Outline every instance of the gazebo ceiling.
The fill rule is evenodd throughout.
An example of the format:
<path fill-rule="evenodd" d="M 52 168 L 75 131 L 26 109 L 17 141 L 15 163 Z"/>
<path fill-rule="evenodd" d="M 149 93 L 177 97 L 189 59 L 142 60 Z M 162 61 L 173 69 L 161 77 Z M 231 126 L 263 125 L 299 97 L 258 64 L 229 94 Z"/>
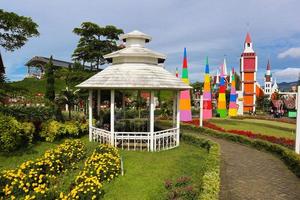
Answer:
<path fill-rule="evenodd" d="M 113 64 L 112 65 L 76 86 L 81 88 L 117 89 L 161 89 L 180 90 L 191 89 L 191 87 L 183 82 L 178 78 L 163 68 L 163 66 L 159 63 L 163 63 L 166 57 L 164 54 L 158 53 L 144 47 L 145 43 L 150 42 L 151 37 L 138 31 L 133 31 L 133 32 L 125 34 L 120 37 L 123 41 L 126 41 L 126 47 L 118 51 L 108 54 L 103 57 Z"/>

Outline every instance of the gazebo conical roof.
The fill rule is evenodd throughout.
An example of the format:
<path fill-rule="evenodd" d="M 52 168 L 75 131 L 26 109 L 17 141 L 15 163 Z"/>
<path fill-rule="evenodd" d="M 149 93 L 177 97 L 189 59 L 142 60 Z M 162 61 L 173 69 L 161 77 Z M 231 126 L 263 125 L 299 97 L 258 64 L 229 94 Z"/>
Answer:
<path fill-rule="evenodd" d="M 83 88 L 106 89 L 160 89 L 181 90 L 190 89 L 191 87 L 183 82 L 178 78 L 163 68 L 162 63 L 167 59 L 165 55 L 151 50 L 145 47 L 145 44 L 151 40 L 151 37 L 139 31 L 134 31 L 123 35 L 119 38 L 125 42 L 126 42 L 126 47 L 118 51 L 105 55 L 104 57 L 108 62 L 112 64 L 100 72 L 78 85 L 76 87 Z"/>

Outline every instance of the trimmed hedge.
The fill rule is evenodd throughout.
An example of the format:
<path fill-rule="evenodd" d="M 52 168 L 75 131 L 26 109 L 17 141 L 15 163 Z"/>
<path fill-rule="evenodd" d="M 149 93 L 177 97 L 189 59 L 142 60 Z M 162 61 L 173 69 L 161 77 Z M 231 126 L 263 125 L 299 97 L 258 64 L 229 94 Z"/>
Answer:
<path fill-rule="evenodd" d="M 215 137 L 224 139 L 243 144 L 253 147 L 259 150 L 263 150 L 271 153 L 280 158 L 296 176 L 300 178 L 300 156 L 293 151 L 285 147 L 265 141 L 257 139 L 251 139 L 244 136 L 228 134 L 213 130 L 200 127 L 192 126 L 194 125 L 181 124 L 181 127 L 185 129 L 200 132 L 203 134 L 209 135 Z M 168 125 L 171 123 L 167 121 L 160 121 L 159 123 L 163 125 L 163 124 Z"/>
<path fill-rule="evenodd" d="M 183 133 L 182 135 L 181 133 L 181 139 L 188 143 L 205 149 L 208 151 L 208 155 L 205 163 L 207 167 L 207 171 L 204 174 L 202 178 L 202 182 L 200 194 L 199 199 L 204 200 L 210 200 L 219 199 L 220 183 L 220 153 L 219 144 L 215 143 L 210 140 L 192 135 Z"/>

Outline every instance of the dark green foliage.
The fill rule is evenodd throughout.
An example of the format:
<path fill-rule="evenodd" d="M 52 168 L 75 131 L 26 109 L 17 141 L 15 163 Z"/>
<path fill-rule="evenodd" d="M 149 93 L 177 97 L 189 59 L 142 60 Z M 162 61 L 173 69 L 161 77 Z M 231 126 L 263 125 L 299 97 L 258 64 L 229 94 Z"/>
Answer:
<path fill-rule="evenodd" d="M 26 123 L 28 122 L 22 123 L 18 122 L 15 118 L 7 116 L 0 114 L 0 152 L 11 152 L 16 150 L 22 147 L 25 147 L 31 144 L 35 130 L 34 125 L 31 123 Z"/>
<path fill-rule="evenodd" d="M 48 107 L 32 107 L 16 106 L 12 106 L 8 107 L 4 106 L 0 106 L 0 113 L 2 113 L 5 115 L 12 116 L 16 118 L 17 120 L 25 122 L 34 122 L 32 123 L 41 122 L 53 118 L 54 112 L 54 111 L 52 108 Z"/>
<path fill-rule="evenodd" d="M 28 38 L 38 36 L 39 34 L 38 29 L 37 31 L 38 25 L 34 22 L 33 22 L 31 18 L 22 16 L 20 16 L 12 12 L 7 12 L 1 9 L 0 10 L 0 45 L 4 48 L 9 51 L 12 51 L 21 47 L 27 42 Z"/>
<path fill-rule="evenodd" d="M 76 104 L 77 104 L 79 100 L 78 91 L 80 90 L 76 90 L 74 91 L 68 87 L 64 90 L 62 90 L 58 97 L 56 99 L 56 103 L 61 106 L 68 105 L 69 115 L 69 121 L 71 118 L 71 112 Z"/>
<path fill-rule="evenodd" d="M 110 53 L 119 49 L 116 42 L 118 40 L 118 36 L 123 33 L 123 29 L 119 29 L 114 26 L 110 25 L 103 27 L 91 22 L 83 22 L 79 28 L 74 28 L 73 32 L 80 37 L 79 41 L 75 50 L 72 56 L 74 60 L 78 61 L 82 61 L 82 65 L 85 65 L 85 63 L 90 63 L 91 69 L 92 70 L 94 65 L 98 69 L 100 65 L 104 64 L 106 62 L 102 55 Z"/>
<path fill-rule="evenodd" d="M 50 102 L 54 102 L 55 96 L 55 90 L 54 83 L 55 85 L 54 69 L 55 71 L 54 66 L 52 61 L 53 59 L 51 55 L 49 62 L 46 66 L 46 73 L 45 73 L 47 81 L 46 85 L 45 98 L 47 98 Z"/>

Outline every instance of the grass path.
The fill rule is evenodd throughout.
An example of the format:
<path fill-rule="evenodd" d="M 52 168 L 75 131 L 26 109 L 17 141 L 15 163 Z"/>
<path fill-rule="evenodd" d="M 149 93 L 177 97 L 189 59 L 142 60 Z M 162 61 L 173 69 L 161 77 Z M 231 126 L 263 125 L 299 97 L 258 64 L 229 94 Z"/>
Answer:
<path fill-rule="evenodd" d="M 295 125 L 281 122 L 277 122 L 265 120 L 251 119 L 244 119 L 240 120 L 236 119 L 226 119 L 214 118 L 210 120 L 209 121 L 227 130 L 246 130 L 266 135 L 281 137 L 283 137 L 291 139 L 295 139 Z"/>
<path fill-rule="evenodd" d="M 122 151 L 121 153 L 124 162 L 125 176 L 120 176 L 108 184 L 104 184 L 104 189 L 105 193 L 104 199 L 124 199 L 122 200 L 141 199 L 146 200 L 165 199 L 166 195 L 166 191 L 164 188 L 164 181 L 167 179 L 175 179 L 182 176 L 191 176 L 194 183 L 198 183 L 198 187 L 200 186 L 199 181 L 200 183 L 205 169 L 205 160 L 207 152 L 200 148 L 183 143 L 181 143 L 179 147 L 171 150 L 153 153 L 149 152 Z"/>

